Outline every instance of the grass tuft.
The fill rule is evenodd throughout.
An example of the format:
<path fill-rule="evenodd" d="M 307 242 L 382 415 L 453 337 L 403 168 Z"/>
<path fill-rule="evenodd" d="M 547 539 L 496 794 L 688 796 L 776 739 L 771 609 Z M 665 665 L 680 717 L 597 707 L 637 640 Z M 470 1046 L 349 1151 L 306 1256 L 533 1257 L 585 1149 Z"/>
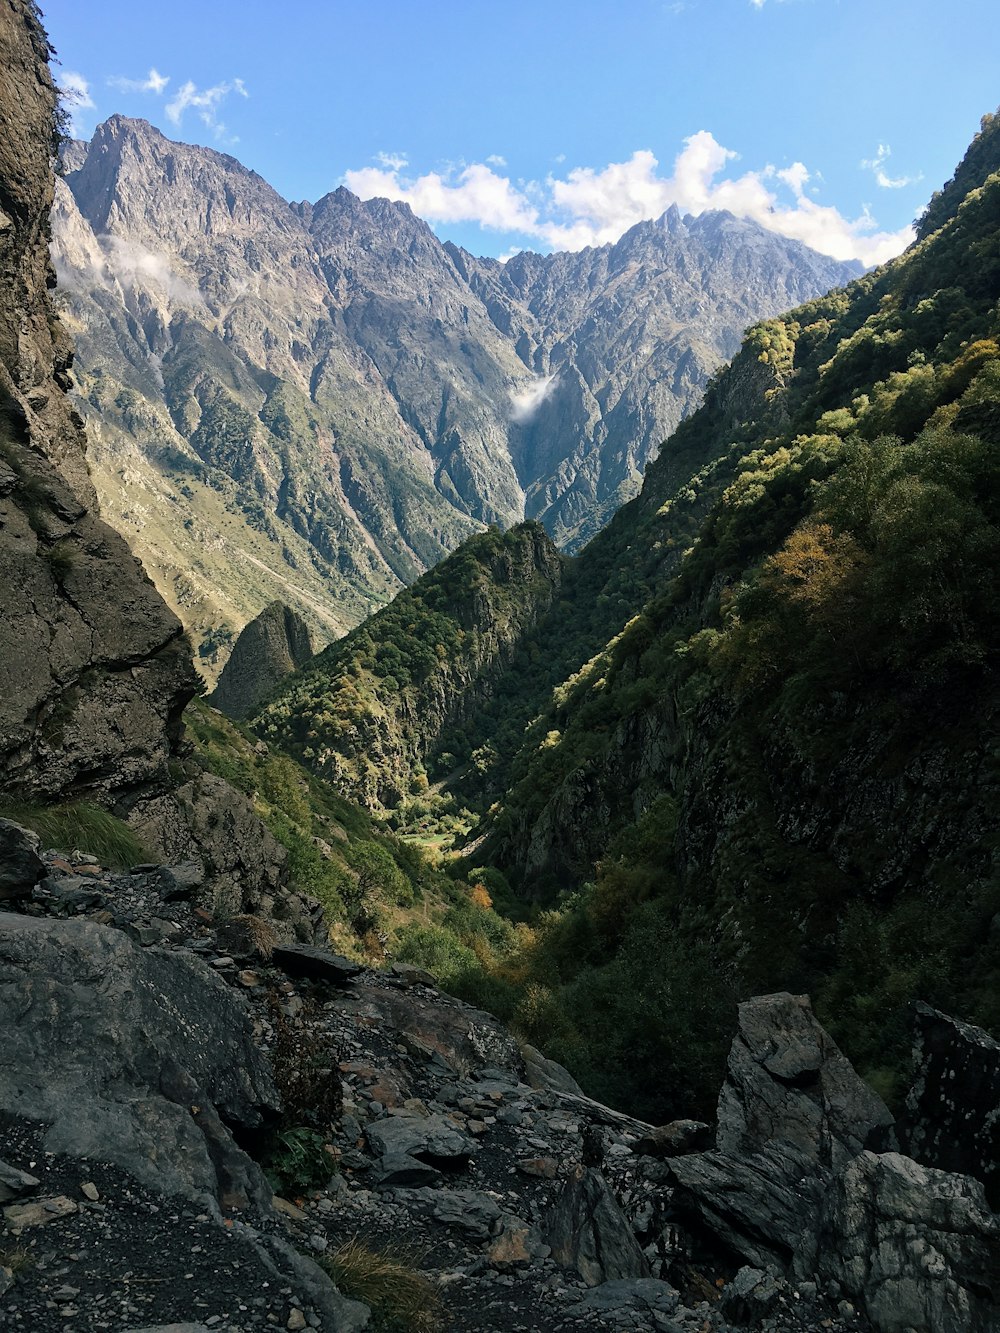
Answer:
<path fill-rule="evenodd" d="M 148 853 L 131 829 L 121 820 L 95 804 L 79 801 L 49 806 L 14 803 L 0 804 L 0 817 L 7 818 L 36 832 L 45 846 L 67 852 L 78 850 L 97 857 L 103 867 L 128 867 L 149 860 Z"/>
<path fill-rule="evenodd" d="M 443 1327 L 441 1303 L 436 1287 L 415 1268 L 415 1255 L 394 1258 L 369 1248 L 355 1237 L 324 1257 L 321 1261 L 337 1286 L 344 1294 L 369 1306 L 375 1317 L 375 1329 L 382 1333 L 438 1333 Z"/>

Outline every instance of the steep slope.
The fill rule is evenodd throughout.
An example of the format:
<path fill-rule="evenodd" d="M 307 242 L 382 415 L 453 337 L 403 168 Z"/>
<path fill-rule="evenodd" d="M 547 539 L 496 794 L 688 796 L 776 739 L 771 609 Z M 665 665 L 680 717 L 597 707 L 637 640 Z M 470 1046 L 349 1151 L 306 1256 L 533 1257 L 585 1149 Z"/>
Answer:
<path fill-rule="evenodd" d="M 560 544 L 577 544 L 638 488 L 644 466 L 682 415 L 695 407 L 708 374 L 733 351 L 747 323 L 843 281 L 855 271 L 726 213 L 683 219 L 674 211 L 607 246 L 575 255 L 519 256 L 504 267 L 443 244 L 405 205 L 378 200 L 363 203 L 341 188 L 314 204 L 287 205 L 265 182 L 226 154 L 170 142 L 145 122 L 111 117 L 88 145 L 72 145 L 54 213 L 56 263 L 76 343 L 80 405 L 92 428 L 94 473 L 108 513 L 142 555 L 168 600 L 195 634 L 204 672 L 212 678 L 236 632 L 276 595 L 296 608 L 321 640 L 341 634 L 485 522 L 505 526 L 538 515 Z"/>
<path fill-rule="evenodd" d="M 197 684 L 181 629 L 118 534 L 101 521 L 84 458 L 79 418 L 68 400 L 70 349 L 50 302 L 49 219 L 52 195 L 51 157 L 56 147 L 55 96 L 47 61 L 48 48 L 33 5 L 15 0 L 0 7 L 0 64 L 7 72 L 0 95 L 0 450 L 0 730 L 0 790 L 49 797 L 98 792 L 114 800 L 128 799 L 158 780 L 179 739 L 180 713 Z"/>
<path fill-rule="evenodd" d="M 476 859 L 491 858 L 526 890 L 544 897 L 597 875 L 596 887 L 564 932 L 598 929 L 587 967 L 638 967 L 650 936 L 671 940 L 673 977 L 684 975 L 683 994 L 706 996 L 710 979 L 723 977 L 741 994 L 780 985 L 818 991 L 821 1009 L 867 1070 L 897 1063 L 908 1000 L 923 993 L 988 1026 L 999 1023 L 990 927 L 998 907 L 990 810 L 997 797 L 1000 624 L 992 574 L 1000 551 L 997 456 L 1000 439 L 1000 153 L 980 138 L 959 174 L 966 192 L 942 223 L 898 260 L 840 292 L 755 328 L 732 366 L 711 387 L 705 406 L 678 431 L 677 447 L 706 449 L 711 462 L 686 486 L 671 468 L 672 446 L 649 471 L 642 496 L 584 553 L 574 574 L 593 587 L 651 587 L 654 594 L 614 640 L 559 691 L 526 736 L 510 790 Z M 581 983 L 572 1002 L 579 1021 L 594 998 Z M 568 632 L 589 609 L 571 606 L 561 625 Z M 664 551 L 679 536 L 686 555 Z M 561 948 L 555 935 L 540 950 Z"/>
<path fill-rule="evenodd" d="M 373 810 L 396 806 L 409 793 L 427 789 L 427 765 L 436 764 L 470 717 L 492 697 L 497 681 L 513 663 L 524 640 L 551 605 L 559 587 L 563 561 L 541 527 L 525 523 L 503 535 L 494 528 L 474 538 L 346 638 L 331 645 L 259 712 L 253 723 L 259 732 L 304 760 L 339 791 Z"/>

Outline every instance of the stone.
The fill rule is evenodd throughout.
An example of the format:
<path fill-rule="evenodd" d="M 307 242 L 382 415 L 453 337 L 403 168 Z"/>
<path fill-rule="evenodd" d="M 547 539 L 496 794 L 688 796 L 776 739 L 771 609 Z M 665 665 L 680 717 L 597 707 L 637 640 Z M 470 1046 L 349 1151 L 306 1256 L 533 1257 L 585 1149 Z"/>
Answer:
<path fill-rule="evenodd" d="M 563 1066 L 545 1056 L 535 1047 L 526 1043 L 521 1046 L 521 1052 L 524 1062 L 525 1080 L 530 1087 L 543 1091 L 556 1091 L 578 1096 L 584 1096 L 582 1089 Z"/>
<path fill-rule="evenodd" d="M 0 912 L 0 1111 L 48 1124 L 45 1149 L 74 1157 L 108 1161 L 124 1168 L 154 1190 L 187 1195 L 240 1193 L 265 1208 L 271 1193 L 258 1167 L 236 1147 L 226 1124 L 256 1129 L 277 1109 L 278 1099 L 268 1065 L 257 1043 L 243 997 L 212 974 L 202 961 L 187 953 L 143 951 L 120 931 L 80 919 L 41 919 Z"/>
<path fill-rule="evenodd" d="M 85 1198 L 92 1202 L 97 1202 L 100 1198 L 100 1194 L 97 1186 L 92 1182 L 86 1182 L 81 1185 L 81 1191 Z"/>
<path fill-rule="evenodd" d="M 631 1310 L 669 1317 L 675 1313 L 679 1304 L 679 1294 L 668 1282 L 648 1277 L 608 1280 L 594 1287 L 575 1302 L 575 1309 L 583 1311 L 598 1311 L 611 1315 Z"/>
<path fill-rule="evenodd" d="M 558 1173 L 558 1163 L 555 1158 L 547 1156 L 524 1158 L 516 1161 L 515 1165 L 518 1171 L 525 1175 L 547 1179 L 554 1179 Z"/>
<path fill-rule="evenodd" d="M 772 1274 L 746 1265 L 739 1270 L 733 1279 L 723 1290 L 720 1300 L 720 1307 L 727 1320 L 737 1324 L 758 1326 L 760 1322 L 772 1313 L 782 1297 L 789 1291 L 788 1284 Z"/>
<path fill-rule="evenodd" d="M 435 1167 L 405 1153 L 391 1152 L 382 1156 L 377 1163 L 377 1183 L 381 1189 L 391 1189 L 428 1186 L 438 1183 L 441 1179 L 441 1172 Z"/>
<path fill-rule="evenodd" d="M 274 947 L 271 958 L 273 964 L 291 976 L 331 982 L 338 985 L 343 984 L 363 971 L 361 966 L 342 956 L 314 946 L 295 944 L 283 945 Z"/>
<path fill-rule="evenodd" d="M 0 818 L 0 901 L 8 900 L 29 896 L 33 888 L 45 877 L 47 868 L 40 855 L 40 840 L 36 834 L 9 820 Z"/>
<path fill-rule="evenodd" d="M 556 1262 L 579 1273 L 588 1286 L 596 1286 L 611 1279 L 649 1277 L 648 1265 L 625 1217 L 601 1172 L 581 1165 L 569 1177 L 543 1219 L 542 1232 Z"/>
<path fill-rule="evenodd" d="M 17 1198 L 24 1194 L 31 1193 L 41 1185 L 39 1179 L 19 1168 L 0 1161 L 0 1203 L 5 1203 Z"/>
<path fill-rule="evenodd" d="M 286 1327 L 290 1333 L 298 1333 L 303 1330 L 308 1326 L 306 1317 L 301 1309 L 297 1308 L 293 1308 L 290 1313 L 286 1322 Z"/>
<path fill-rule="evenodd" d="M 406 986 L 424 985 L 433 989 L 437 989 L 437 981 L 429 972 L 412 964 L 402 963 L 394 963 L 390 970 L 392 975 L 402 982 Z"/>
<path fill-rule="evenodd" d="M 711 1147 L 712 1127 L 706 1123 L 692 1120 L 680 1119 L 655 1128 L 637 1140 L 633 1148 L 637 1154 L 660 1158 L 670 1158 L 690 1153 L 703 1151 Z"/>
<path fill-rule="evenodd" d="M 1000 1219 L 989 1209 L 982 1184 L 972 1178 L 922 1166 L 898 1153 L 875 1154 L 865 1151 L 843 1169 L 827 1193 L 819 1245 L 819 1272 L 822 1278 L 839 1283 L 844 1296 L 867 1316 L 879 1333 L 904 1333 L 911 1329 L 940 1333 L 994 1333 L 1000 1301 Z"/>
<path fill-rule="evenodd" d="M 162 902 L 189 901 L 206 880 L 205 868 L 199 860 L 191 860 L 178 864 L 156 866 Z"/>
<path fill-rule="evenodd" d="M 915 1007 L 914 1076 L 899 1129 L 900 1149 L 921 1164 L 973 1176 L 984 1184 L 991 1207 L 1000 1207 L 1000 1157 L 997 1152 L 1000 1117 L 1000 1044 L 982 1029 L 952 1018 L 920 1002 Z"/>
<path fill-rule="evenodd" d="M 451 1228 L 474 1241 L 486 1240 L 501 1216 L 501 1209 L 489 1195 L 477 1190 L 436 1189 L 398 1189 L 394 1197 L 396 1202 L 403 1204 L 409 1212 L 430 1217 L 441 1225 Z"/>
<path fill-rule="evenodd" d="M 370 1146 L 377 1155 L 400 1154 L 429 1159 L 432 1165 L 442 1161 L 457 1164 L 472 1157 L 478 1150 L 478 1145 L 459 1130 L 451 1120 L 441 1114 L 421 1115 L 406 1113 L 384 1118 L 368 1125 L 365 1132 Z"/>
<path fill-rule="evenodd" d="M 66 1196 L 54 1196 L 20 1204 L 11 1204 L 3 1208 L 4 1217 L 8 1227 L 15 1231 L 38 1227 L 78 1212 L 78 1205 Z"/>
<path fill-rule="evenodd" d="M 783 1268 L 794 1258 L 795 1270 L 803 1275 L 813 1270 L 819 1210 L 830 1180 L 870 1142 L 877 1142 L 894 1123 L 886 1107 L 858 1075 L 814 1017 L 807 998 L 783 993 L 751 999 L 739 1006 L 739 1026 L 730 1051 L 727 1074 L 718 1105 L 717 1147 L 714 1151 L 671 1158 L 669 1166 L 681 1208 L 690 1208 L 723 1242 L 753 1266 Z"/>

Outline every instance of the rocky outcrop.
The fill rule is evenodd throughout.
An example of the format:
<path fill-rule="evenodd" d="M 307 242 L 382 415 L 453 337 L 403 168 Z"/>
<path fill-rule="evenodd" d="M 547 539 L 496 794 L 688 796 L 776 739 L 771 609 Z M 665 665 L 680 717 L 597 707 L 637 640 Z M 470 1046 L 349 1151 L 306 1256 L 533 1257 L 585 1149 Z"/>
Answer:
<path fill-rule="evenodd" d="M 267 698 L 284 679 L 309 661 L 314 652 L 308 626 L 297 613 L 280 601 L 271 603 L 241 631 L 209 702 L 234 720 L 244 720 Z"/>
<path fill-rule="evenodd" d="M 715 1151 L 671 1158 L 670 1169 L 692 1206 L 719 1237 L 751 1265 L 813 1267 L 819 1213 L 829 1185 L 840 1171 L 894 1122 L 879 1098 L 866 1086 L 813 1016 L 807 998 L 781 994 L 751 1000 L 739 1006 L 739 1028 L 730 1052 L 727 1077 L 720 1096 Z"/>
<path fill-rule="evenodd" d="M 919 1002 L 915 1012 L 915 1066 L 913 1080 L 900 1126 L 900 1140 L 905 1151 L 923 1165 L 972 1176 L 985 1186 L 987 1197 L 994 1208 L 1000 1200 L 1000 1044 L 982 1029 L 955 1019 Z"/>
<path fill-rule="evenodd" d="M 0 1021 L 6 1035 L 0 1055 L 0 1111 L 47 1124 L 46 1150 L 115 1163 L 152 1188 L 193 1196 L 206 1193 L 227 1207 L 266 1206 L 271 1194 L 258 1168 L 237 1149 L 225 1125 L 254 1129 L 279 1106 L 270 1070 L 256 1046 L 245 1004 L 202 963 L 190 954 L 159 954 L 137 946 L 121 931 L 86 920 L 53 921 L 0 912 Z"/>
<path fill-rule="evenodd" d="M 84 457 L 80 420 L 66 396 L 71 355 L 68 340 L 53 311 L 48 291 L 53 282 L 48 252 L 55 96 L 48 66 L 46 40 L 28 0 L 6 0 L 0 8 L 0 62 L 6 74 L 0 100 L 0 442 L 0 758 L 0 789 L 46 798 L 94 791 L 109 800 L 129 802 L 137 791 L 158 779 L 179 738 L 181 712 L 197 684 L 180 628 L 119 535 L 100 520 Z"/>

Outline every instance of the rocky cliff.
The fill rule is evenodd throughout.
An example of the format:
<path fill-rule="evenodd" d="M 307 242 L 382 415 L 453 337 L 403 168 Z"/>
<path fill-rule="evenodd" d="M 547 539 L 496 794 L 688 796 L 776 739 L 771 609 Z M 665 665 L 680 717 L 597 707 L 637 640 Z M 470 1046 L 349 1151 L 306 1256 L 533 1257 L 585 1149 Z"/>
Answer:
<path fill-rule="evenodd" d="M 179 737 L 181 712 L 197 684 L 182 631 L 120 536 L 101 520 L 84 456 L 80 419 L 68 398 L 70 347 L 49 296 L 54 282 L 48 249 L 53 184 L 51 164 L 56 151 L 55 96 L 47 62 L 48 48 L 30 3 L 7 0 L 0 8 L 0 60 L 6 73 L 0 100 L 0 394 L 0 599 L 4 608 L 0 637 L 0 788 L 17 795 L 49 798 L 94 792 L 123 803 L 161 777 Z"/>
<path fill-rule="evenodd" d="M 169 141 L 147 123 L 113 117 L 68 155 L 54 213 L 55 258 L 77 352 L 78 402 L 91 427 L 93 466 L 107 512 L 141 554 L 166 598 L 194 633 L 204 673 L 213 678 L 234 634 L 276 594 L 304 616 L 320 640 L 341 634 L 485 522 L 503 526 L 537 516 L 560 544 L 576 545 L 637 490 L 645 467 L 677 422 L 696 405 L 708 375 L 735 350 L 746 324 L 846 280 L 855 271 L 726 213 L 683 218 L 675 211 L 630 231 L 617 245 L 546 257 L 524 254 L 502 266 L 443 244 L 405 205 L 335 191 L 314 204 L 288 205 L 261 179 L 227 155 Z"/>
<path fill-rule="evenodd" d="M 294 611 L 278 600 L 269 605 L 243 629 L 226 664 L 210 702 L 229 717 L 239 720 L 246 718 L 271 694 L 284 678 L 303 666 L 312 658 L 314 651 L 308 627 Z"/>

